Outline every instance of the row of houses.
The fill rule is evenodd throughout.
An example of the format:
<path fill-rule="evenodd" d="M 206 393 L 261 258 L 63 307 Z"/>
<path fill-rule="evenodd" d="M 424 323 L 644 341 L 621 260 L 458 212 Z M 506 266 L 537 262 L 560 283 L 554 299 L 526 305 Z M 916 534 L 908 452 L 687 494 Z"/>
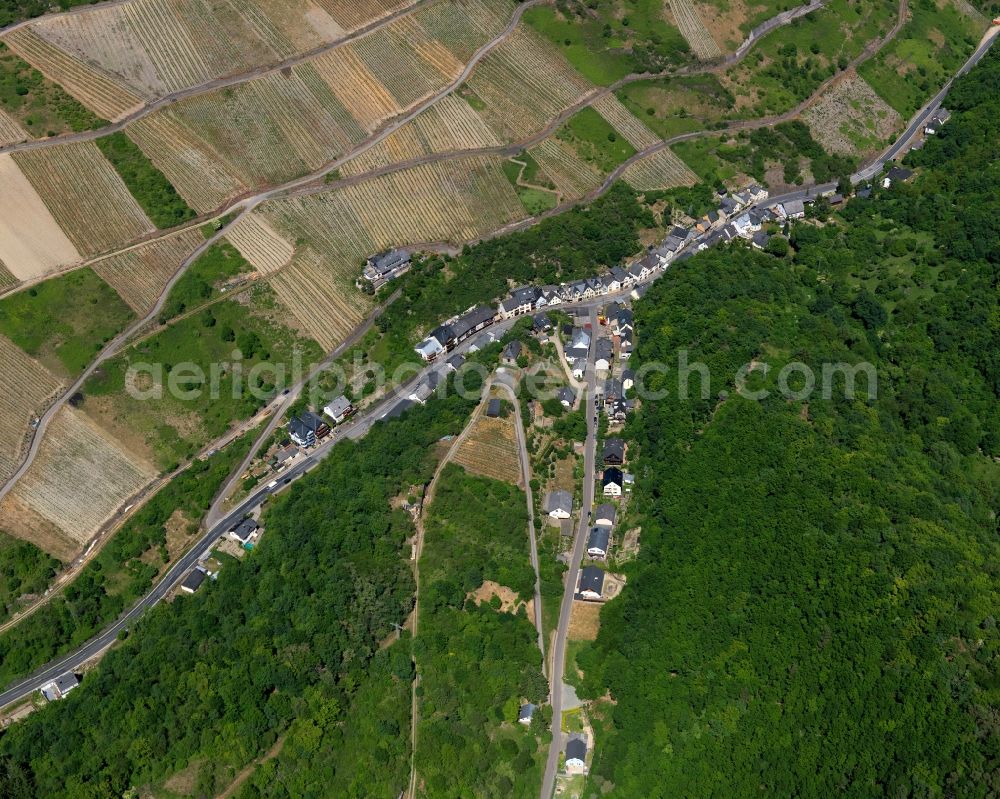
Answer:
<path fill-rule="evenodd" d="M 334 399 L 324 407 L 322 416 L 310 411 L 305 411 L 290 419 L 287 427 L 289 436 L 294 443 L 301 447 L 312 447 L 330 434 L 331 428 L 324 417 L 328 417 L 334 425 L 341 424 L 347 420 L 355 411 L 353 404 L 342 394 Z"/>
<path fill-rule="evenodd" d="M 695 224 L 695 231 L 703 234 L 719 228 L 742 215 L 743 211 L 751 205 L 762 202 L 768 198 L 768 190 L 755 183 L 746 189 L 732 194 L 722 194 L 718 208 L 707 213 Z"/>

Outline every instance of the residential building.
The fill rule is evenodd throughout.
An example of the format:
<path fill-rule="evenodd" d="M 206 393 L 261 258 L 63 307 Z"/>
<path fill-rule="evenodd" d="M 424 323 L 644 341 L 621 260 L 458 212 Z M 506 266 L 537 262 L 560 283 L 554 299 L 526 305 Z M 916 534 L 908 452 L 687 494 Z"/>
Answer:
<path fill-rule="evenodd" d="M 610 497 L 618 497 L 622 496 L 624 483 L 624 476 L 622 471 L 615 467 L 610 467 L 604 470 L 602 478 L 603 494 Z"/>
<path fill-rule="evenodd" d="M 534 315 L 532 319 L 532 323 L 533 331 L 537 332 L 542 331 L 547 331 L 552 328 L 552 324 L 551 320 L 547 314 L 543 312 L 541 312 Z"/>
<path fill-rule="evenodd" d="M 252 545 L 259 536 L 259 525 L 253 518 L 247 517 L 242 520 L 234 527 L 227 532 L 227 536 L 242 546 Z"/>
<path fill-rule="evenodd" d="M 303 447 L 315 446 L 319 440 L 329 434 L 330 428 L 321 418 L 312 412 L 307 411 L 290 420 L 288 424 L 289 434 L 293 442 Z"/>
<path fill-rule="evenodd" d="M 536 709 L 536 705 L 531 703 L 528 703 L 521 705 L 518 715 L 518 723 L 527 726 L 531 724 Z"/>
<path fill-rule="evenodd" d="M 489 400 L 486 413 L 486 416 L 490 418 L 499 418 L 501 411 L 501 400 L 493 398 Z"/>
<path fill-rule="evenodd" d="M 591 600 L 600 600 L 603 595 L 603 589 L 605 577 L 605 572 L 597 566 L 588 566 L 581 569 L 577 592 L 580 598 Z"/>
<path fill-rule="evenodd" d="M 625 442 L 620 438 L 614 437 L 605 440 L 603 450 L 603 462 L 605 466 L 620 466 L 624 463 L 625 457 Z"/>
<path fill-rule="evenodd" d="M 457 371 L 465 362 L 465 357 L 459 353 L 446 360 L 446 364 L 449 372 Z"/>
<path fill-rule="evenodd" d="M 605 559 L 609 551 L 611 531 L 612 528 L 604 525 L 598 525 L 592 527 L 588 537 L 587 546 L 587 553 L 591 558 L 598 559 Z"/>
<path fill-rule="evenodd" d="M 445 351 L 445 347 L 435 338 L 432 336 L 425 339 L 413 348 L 419 356 L 426 362 L 431 362 L 439 355 Z"/>
<path fill-rule="evenodd" d="M 374 284 L 379 284 L 403 274 L 409 269 L 411 262 L 410 255 L 406 250 L 394 249 L 368 257 L 363 273 L 364 278 Z"/>
<path fill-rule="evenodd" d="M 508 319 L 524 314 L 533 313 L 540 304 L 545 305 L 541 289 L 531 286 L 525 286 L 515 290 L 499 304 L 498 311 L 501 318 Z"/>
<path fill-rule="evenodd" d="M 594 513 L 594 525 L 605 526 L 609 528 L 613 527 L 616 519 L 616 509 L 614 505 L 610 503 L 603 503 L 597 507 Z"/>
<path fill-rule="evenodd" d="M 545 512 L 551 517 L 557 519 L 567 519 L 571 516 L 573 508 L 573 498 L 570 492 L 563 490 L 554 490 L 546 496 L 544 507 Z"/>
<path fill-rule="evenodd" d="M 804 202 L 801 200 L 792 200 L 784 202 L 781 207 L 786 218 L 791 219 L 796 219 L 803 218 L 805 214 Z"/>
<path fill-rule="evenodd" d="M 522 345 L 520 341 L 515 339 L 509 342 L 505 347 L 502 353 L 502 362 L 506 365 L 515 365 L 522 352 Z"/>
<path fill-rule="evenodd" d="M 903 167 L 895 166 L 888 171 L 883 179 L 882 184 L 883 188 L 890 188 L 894 183 L 907 181 L 913 174 L 912 170 Z"/>
<path fill-rule="evenodd" d="M 343 423 L 354 411 L 353 405 L 343 394 L 330 401 L 323 409 L 324 414 L 329 417 L 337 424 Z"/>
<path fill-rule="evenodd" d="M 609 377 L 605 382 L 603 389 L 605 403 L 612 403 L 624 397 L 624 386 L 620 379 Z"/>
<path fill-rule="evenodd" d="M 627 368 L 622 371 L 621 379 L 621 383 L 623 391 L 624 392 L 630 391 L 634 386 L 635 380 L 635 374 L 633 370 Z"/>
<path fill-rule="evenodd" d="M 184 579 L 180 585 L 181 590 L 192 595 L 200 588 L 206 577 L 206 572 L 200 567 L 196 566 Z"/>
<path fill-rule="evenodd" d="M 41 692 L 47 701 L 56 701 L 63 698 L 80 684 L 80 681 L 74 673 L 66 673 L 45 685 L 41 688 Z"/>
<path fill-rule="evenodd" d="M 759 230 L 753 234 L 751 238 L 751 244 L 753 248 L 760 250 L 764 250 L 766 247 L 770 239 L 770 235 L 766 232 L 762 230 Z"/>
<path fill-rule="evenodd" d="M 565 769 L 568 775 L 586 774 L 586 765 L 587 745 L 585 739 L 578 737 L 574 737 L 567 742 L 566 748 Z"/>
<path fill-rule="evenodd" d="M 633 349 L 633 342 L 631 329 L 622 332 L 619 337 L 619 359 L 626 360 L 631 356 Z"/>
<path fill-rule="evenodd" d="M 280 467 L 285 465 L 289 461 L 295 458 L 299 454 L 299 450 L 294 444 L 290 444 L 276 451 L 274 458 L 275 465 Z"/>
<path fill-rule="evenodd" d="M 947 109 L 940 107 L 930 118 L 924 128 L 925 135 L 935 135 L 950 118 L 951 114 Z"/>
<path fill-rule="evenodd" d="M 614 349 L 613 342 L 608 338 L 599 338 L 596 343 L 595 348 L 595 368 L 600 371 L 609 371 L 614 360 Z"/>
<path fill-rule="evenodd" d="M 562 405 L 567 408 L 572 408 L 576 400 L 576 394 L 572 387 L 566 386 L 559 390 L 557 397 Z"/>
<path fill-rule="evenodd" d="M 622 422 L 626 421 L 629 411 L 629 402 L 625 400 L 617 400 L 607 407 L 608 416 L 610 421 Z"/>

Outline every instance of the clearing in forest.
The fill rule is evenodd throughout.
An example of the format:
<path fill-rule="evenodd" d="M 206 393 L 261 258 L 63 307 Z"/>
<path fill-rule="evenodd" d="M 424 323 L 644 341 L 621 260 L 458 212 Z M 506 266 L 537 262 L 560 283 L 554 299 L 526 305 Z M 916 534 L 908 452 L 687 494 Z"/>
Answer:
<path fill-rule="evenodd" d="M 9 154 L 1 154 L 0 159 L 0 220 L 0 261 L 19 280 L 24 281 L 44 276 L 62 266 L 71 264 L 80 260 L 80 254 L 61 228 L 29 180 Z"/>
<path fill-rule="evenodd" d="M 155 227 L 134 198 L 118 173 L 93 141 L 14 153 L 13 159 L 40 196 L 52 215 L 80 253 L 84 255 L 95 255 L 154 231 Z"/>
<path fill-rule="evenodd" d="M 864 155 L 878 150 L 892 134 L 901 128 L 903 121 L 902 117 L 878 95 L 864 79 L 852 71 L 823 94 L 820 99 L 803 113 L 803 118 L 815 139 L 828 151 L 845 155 Z"/>
<path fill-rule="evenodd" d="M 504 481 L 517 485 L 521 485 L 521 470 L 516 440 L 515 421 L 511 410 L 506 417 L 490 418 L 482 415 L 474 422 L 470 432 L 456 453 L 453 460 L 470 472 L 482 476 Z"/>
<path fill-rule="evenodd" d="M 156 475 L 155 467 L 125 452 L 121 445 L 81 412 L 67 406 L 59 410 L 52 422 L 33 464 L 15 486 L 12 495 L 64 532 L 67 537 L 81 545 L 91 538 L 111 515 Z M 31 541 L 30 533 L 10 527 L 10 532 Z"/>

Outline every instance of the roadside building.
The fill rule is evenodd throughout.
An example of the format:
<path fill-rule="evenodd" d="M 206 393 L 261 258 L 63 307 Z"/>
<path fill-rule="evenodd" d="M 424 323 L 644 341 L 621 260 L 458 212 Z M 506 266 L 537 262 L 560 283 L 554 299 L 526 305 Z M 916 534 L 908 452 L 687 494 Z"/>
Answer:
<path fill-rule="evenodd" d="M 410 255 L 406 250 L 394 249 L 370 256 L 362 273 L 367 281 L 373 284 L 378 285 L 403 274 L 410 268 L 411 260 Z"/>
<path fill-rule="evenodd" d="M 587 553 L 591 558 L 604 560 L 609 552 L 611 531 L 612 528 L 604 525 L 597 525 L 592 527 L 588 537 L 587 546 Z"/>
<path fill-rule="evenodd" d="M 554 490 L 547 495 L 544 506 L 545 512 L 551 517 L 557 519 L 566 519 L 570 518 L 573 508 L 573 498 L 571 493 L 565 490 Z"/>
<path fill-rule="evenodd" d="M 609 438 L 605 440 L 603 451 L 603 462 L 605 466 L 620 466 L 624 463 L 625 455 L 625 444 L 622 438 Z"/>
<path fill-rule="evenodd" d="M 183 580 L 180 585 L 181 590 L 189 594 L 194 594 L 200 588 L 206 577 L 206 572 L 200 567 L 196 566 Z"/>
<path fill-rule="evenodd" d="M 567 742 L 566 748 L 565 771 L 571 775 L 586 774 L 586 767 L 587 745 L 585 739 L 578 737 L 574 737 Z"/>
<path fill-rule="evenodd" d="M 57 701 L 63 698 L 80 684 L 80 681 L 76 674 L 70 672 L 62 675 L 45 685 L 40 689 L 43 696 L 49 701 Z"/>
<path fill-rule="evenodd" d="M 227 532 L 227 536 L 245 548 L 252 547 L 259 535 L 259 525 L 254 519 L 247 517 L 242 520 L 234 527 Z"/>
<path fill-rule="evenodd" d="M 623 494 L 624 480 L 624 476 L 622 471 L 615 467 L 610 467 L 605 469 L 602 477 L 603 495 L 611 497 L 619 497 Z"/>
<path fill-rule="evenodd" d="M 353 405 L 343 394 L 334 399 L 324 407 L 324 414 L 329 417 L 337 424 L 343 423 L 354 411 Z"/>
<path fill-rule="evenodd" d="M 609 528 L 613 527 L 616 519 L 616 509 L 614 505 L 610 503 L 603 503 L 597 507 L 594 513 L 594 525 L 605 526 Z"/>
<path fill-rule="evenodd" d="M 605 577 L 605 573 L 601 568 L 594 566 L 588 566 L 581 569 L 577 593 L 580 599 L 595 601 L 600 600 L 603 596 L 603 590 Z"/>
<path fill-rule="evenodd" d="M 526 703 L 520 706 L 518 717 L 518 723 L 528 727 L 531 724 L 534 714 L 537 708 L 536 704 Z"/>

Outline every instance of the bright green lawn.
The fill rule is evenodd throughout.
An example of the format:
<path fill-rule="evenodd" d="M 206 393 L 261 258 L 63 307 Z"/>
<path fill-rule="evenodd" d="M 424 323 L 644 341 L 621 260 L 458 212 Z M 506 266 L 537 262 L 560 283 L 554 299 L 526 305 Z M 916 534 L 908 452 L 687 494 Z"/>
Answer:
<path fill-rule="evenodd" d="M 590 107 L 586 107 L 569 118 L 556 134 L 558 138 L 571 144 L 579 156 L 598 167 L 602 172 L 609 172 L 636 153 L 636 149 L 622 136 L 596 111 Z"/>

